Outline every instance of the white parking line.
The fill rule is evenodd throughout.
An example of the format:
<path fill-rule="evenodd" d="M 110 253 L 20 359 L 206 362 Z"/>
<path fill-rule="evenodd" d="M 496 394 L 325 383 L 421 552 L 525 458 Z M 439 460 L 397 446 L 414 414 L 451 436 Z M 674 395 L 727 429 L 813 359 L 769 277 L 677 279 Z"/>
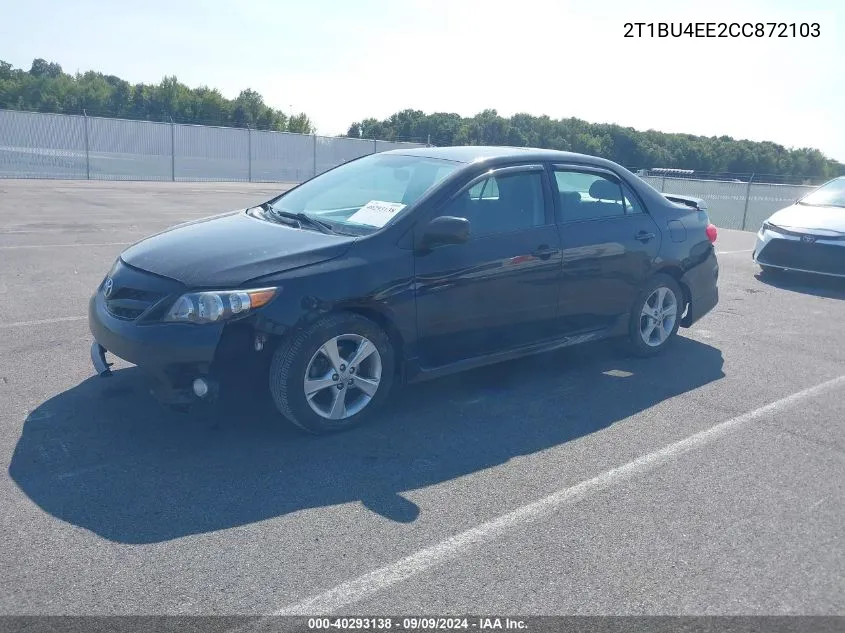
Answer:
<path fill-rule="evenodd" d="M 723 255 L 739 253 L 746 253 L 751 252 L 754 250 L 752 249 L 742 249 L 744 250 L 722 251 L 717 251 L 716 254 L 719 255 Z"/>
<path fill-rule="evenodd" d="M 728 420 L 578 484 L 559 490 L 544 498 L 519 508 L 507 514 L 483 523 L 392 563 L 337 586 L 329 590 L 278 610 L 272 615 L 297 615 L 326 614 L 363 600 L 385 589 L 431 569 L 463 554 L 471 548 L 492 541 L 518 526 L 547 517 L 562 506 L 662 466 L 682 455 L 725 436 L 743 425 L 776 413 L 801 401 L 838 386 L 845 385 L 845 375 L 832 379 Z"/>
<path fill-rule="evenodd" d="M 9 328 L 31 326 L 56 323 L 65 322 L 78 321 L 87 319 L 87 316 L 72 316 L 68 317 L 65 317 L 28 321 L 5 323 L 0 323 L 0 329 L 5 329 Z"/>
<path fill-rule="evenodd" d="M 108 243 L 77 243 L 55 244 L 22 245 L 0 246 L 0 250 L 26 249 L 39 248 L 50 248 L 73 247 L 87 247 L 110 246 L 122 246 L 131 244 L 134 242 L 112 242 Z"/>

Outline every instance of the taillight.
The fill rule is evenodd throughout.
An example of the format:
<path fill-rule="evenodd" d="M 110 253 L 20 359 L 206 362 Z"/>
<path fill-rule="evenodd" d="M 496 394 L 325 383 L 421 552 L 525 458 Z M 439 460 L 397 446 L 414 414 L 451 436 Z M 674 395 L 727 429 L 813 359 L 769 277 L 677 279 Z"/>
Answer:
<path fill-rule="evenodd" d="M 711 222 L 706 229 L 706 234 L 708 238 L 711 243 L 715 243 L 717 236 L 717 228 Z"/>

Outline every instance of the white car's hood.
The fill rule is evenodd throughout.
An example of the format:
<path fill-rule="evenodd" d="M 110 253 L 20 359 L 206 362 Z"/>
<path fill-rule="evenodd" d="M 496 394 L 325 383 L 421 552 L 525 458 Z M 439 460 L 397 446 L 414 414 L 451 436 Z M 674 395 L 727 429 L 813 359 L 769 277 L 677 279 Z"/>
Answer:
<path fill-rule="evenodd" d="M 792 228 L 800 230 L 817 230 L 823 232 L 835 232 L 845 234 L 845 208 L 832 206 L 814 206 L 795 204 L 774 213 L 768 220 L 771 224 L 785 228 Z"/>

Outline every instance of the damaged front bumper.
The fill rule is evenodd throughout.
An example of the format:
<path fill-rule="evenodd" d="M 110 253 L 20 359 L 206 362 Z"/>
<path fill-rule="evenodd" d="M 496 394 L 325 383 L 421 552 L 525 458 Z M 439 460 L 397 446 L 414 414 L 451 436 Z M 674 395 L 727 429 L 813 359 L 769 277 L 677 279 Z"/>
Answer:
<path fill-rule="evenodd" d="M 110 367 L 114 364 L 106 362 L 106 349 L 96 341 L 94 341 L 91 346 L 90 353 L 92 363 L 99 376 L 104 377 L 108 377 L 112 375 Z"/>
<path fill-rule="evenodd" d="M 112 376 L 111 365 L 107 358 L 108 352 L 136 365 L 153 378 L 152 394 L 163 404 L 187 405 L 199 399 L 211 399 L 217 394 L 217 381 L 212 378 L 210 370 L 224 327 L 214 325 L 197 327 L 189 324 L 158 323 L 150 324 L 140 324 L 134 321 L 118 318 L 107 311 L 102 295 L 98 291 L 89 302 L 89 327 L 94 339 L 90 349 L 91 362 L 98 375 L 104 377 Z"/>

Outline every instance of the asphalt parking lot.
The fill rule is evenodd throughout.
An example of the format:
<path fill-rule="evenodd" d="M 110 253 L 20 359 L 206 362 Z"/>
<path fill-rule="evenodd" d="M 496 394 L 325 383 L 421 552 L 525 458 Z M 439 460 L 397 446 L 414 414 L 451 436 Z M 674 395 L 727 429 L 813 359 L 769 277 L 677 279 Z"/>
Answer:
<path fill-rule="evenodd" d="M 227 394 L 213 413 L 183 415 L 158 406 L 141 387 L 137 369 L 119 362 L 111 379 L 95 378 L 88 356 L 87 299 L 125 246 L 166 226 L 259 202 L 278 190 L 277 185 L 0 181 L 0 458 L 6 466 L 0 478 L 0 614 L 270 614 L 279 612 L 588 614 L 845 614 L 845 283 L 787 275 L 763 281 L 749 256 L 755 235 L 722 229 L 719 236 L 721 301 L 716 310 L 682 336 L 664 357 L 648 360 L 626 358 L 607 342 L 538 356 L 402 389 L 378 421 L 352 432 L 325 438 L 306 437 L 282 422 L 260 390 Z"/>

